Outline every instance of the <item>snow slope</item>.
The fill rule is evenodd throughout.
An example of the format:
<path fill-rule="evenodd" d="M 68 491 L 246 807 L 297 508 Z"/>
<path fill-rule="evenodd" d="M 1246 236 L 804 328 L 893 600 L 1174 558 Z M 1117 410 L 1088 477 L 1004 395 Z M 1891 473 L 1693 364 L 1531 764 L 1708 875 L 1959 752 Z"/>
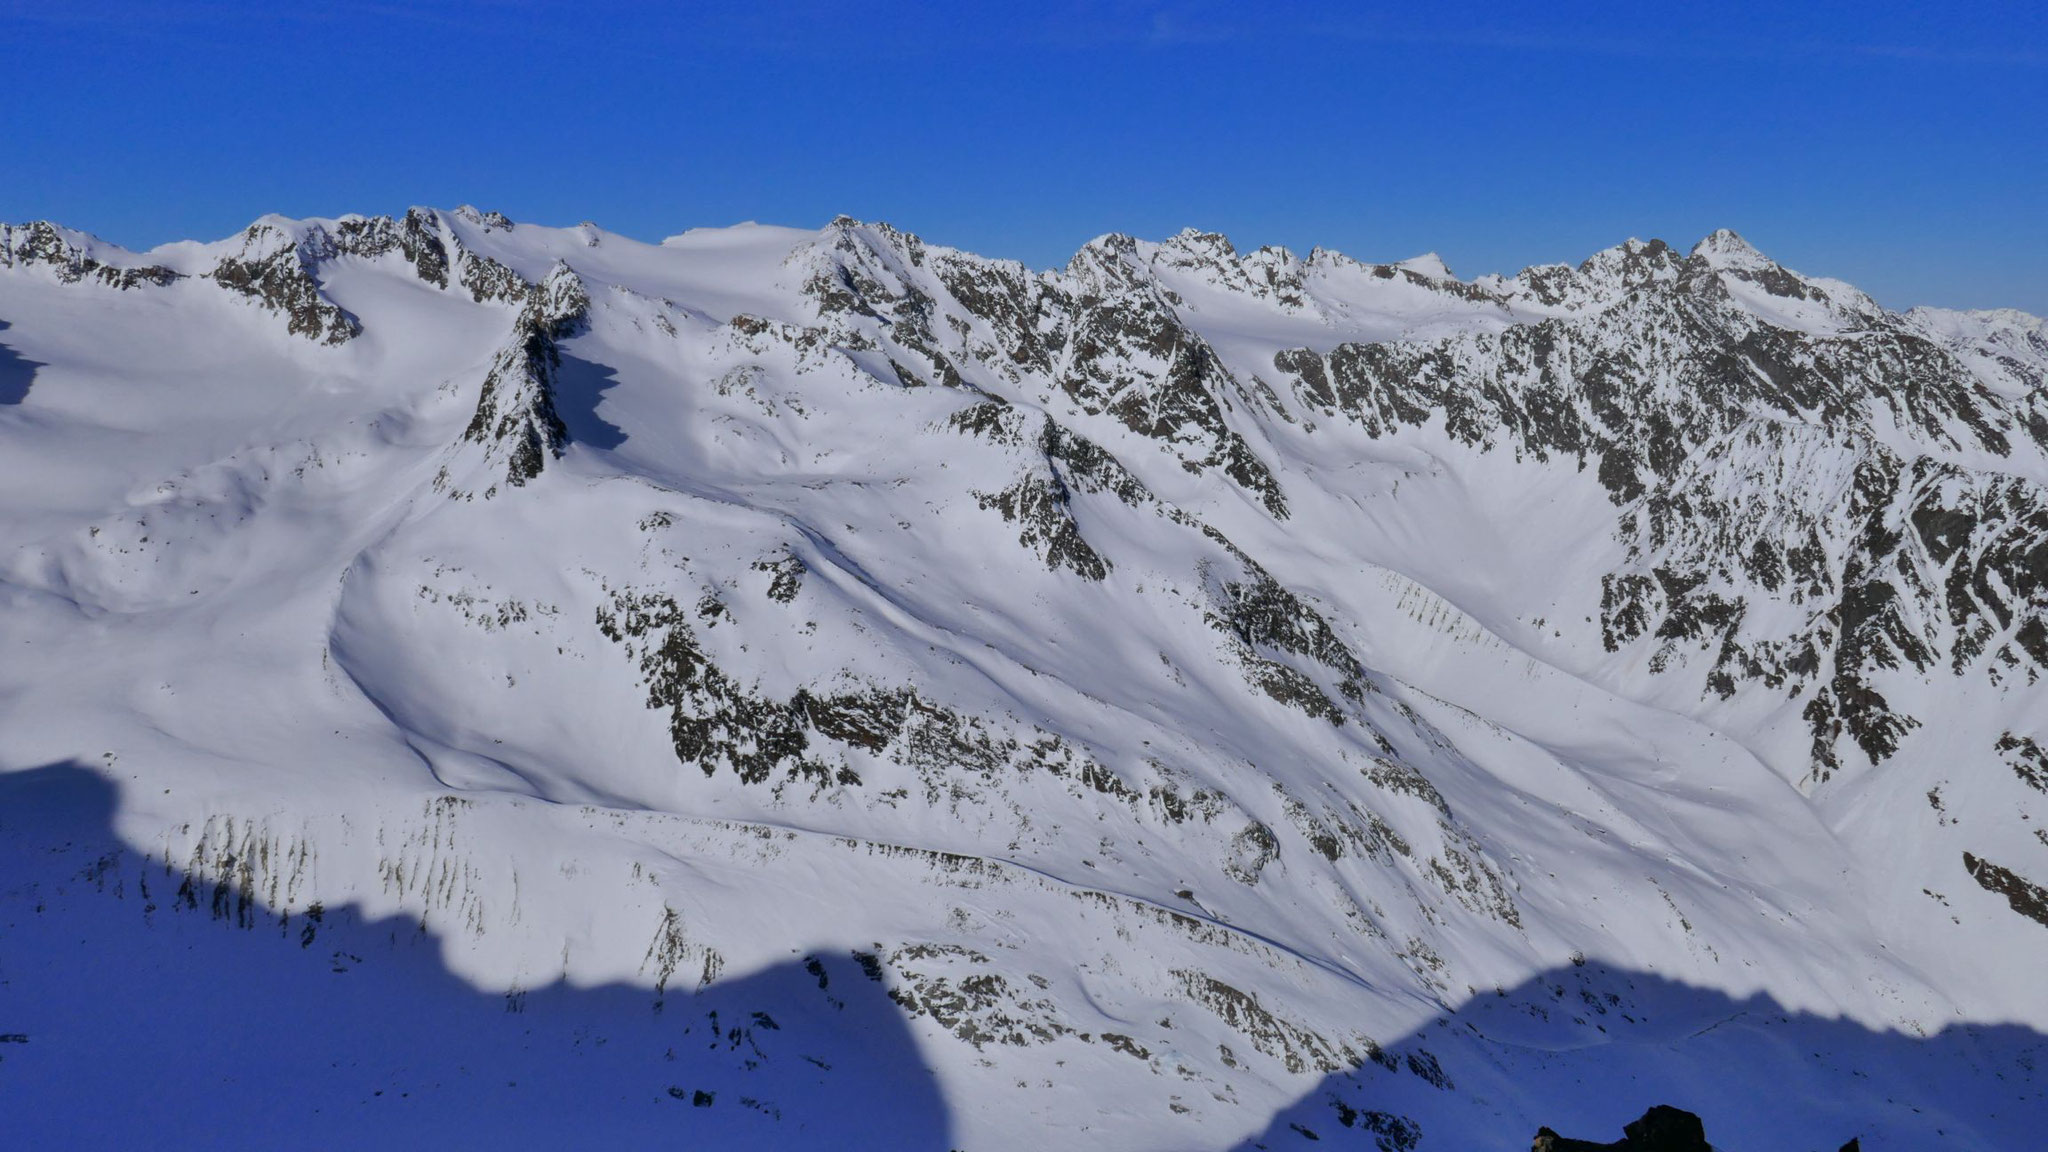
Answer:
<path fill-rule="evenodd" d="M 45 223 L 0 233 L 0 821 L 2 1098 L 48 1143 L 83 1146 L 394 1142 L 546 1146 L 569 1140 L 989 1149 L 1285 1147 L 1338 1133 L 1380 1149 L 1514 1147 L 1539 1125 L 1605 1132 L 1660 1101 L 1700 1111 L 1727 1146 L 2020 1148 L 2042 1117 L 2048 925 L 2048 334 L 2019 313 L 1886 312 L 1849 286 L 1790 273 L 1725 231 L 1685 253 L 1635 240 L 1585 261 L 1464 283 L 1432 256 L 1390 265 L 1233 247 L 1219 235 L 1098 239 L 1051 273 L 942 248 L 882 225 L 696 230 L 650 246 L 588 226 L 550 230 L 470 210 L 262 222 L 232 239 L 134 254 Z"/>

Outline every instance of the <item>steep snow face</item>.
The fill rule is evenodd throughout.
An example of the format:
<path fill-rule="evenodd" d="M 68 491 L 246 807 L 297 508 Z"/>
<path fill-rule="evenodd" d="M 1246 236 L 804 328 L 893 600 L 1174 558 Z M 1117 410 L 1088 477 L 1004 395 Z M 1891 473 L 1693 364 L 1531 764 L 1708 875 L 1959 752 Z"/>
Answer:
<path fill-rule="evenodd" d="M 1097 239 L 1060 270 L 1036 273 L 844 218 L 814 232 L 744 225 L 643 244 L 589 226 L 551 230 L 468 209 L 255 224 L 234 239 L 131 254 L 47 223 L 0 229 L 0 751 L 10 922 L 46 925 L 0 945 L 28 1045 L 0 1070 L 0 1094 L 120 1091 L 135 1066 L 89 1059 L 72 948 L 200 949 L 290 1004 L 311 977 L 360 975 L 396 1015 L 497 1034 L 421 964 L 533 1020 L 515 1051 L 432 1044 L 461 1067 L 562 1077 L 544 1112 L 639 1136 L 687 1123 L 764 1145 L 1016 1147 L 1275 1147 L 1343 1130 L 1388 1149 L 1502 1145 L 1545 1123 L 1601 1131 L 1678 1092 L 1736 1144 L 1767 1131 L 2011 1148 L 2040 1108 L 2048 901 L 2048 343 L 2041 320 L 2012 313 L 1888 313 L 1848 286 L 1794 274 L 1723 231 L 1687 252 L 1634 240 L 1585 261 L 1464 283 L 1432 256 L 1391 264 L 1233 247 L 1220 235 Z M 461 1093 L 416 1106 L 436 1124 L 534 1138 L 520 1108 Z M 414 1132 L 338 1076 L 321 1112 L 364 1140 Z M 889 1091 L 922 1101 L 904 1128 L 840 1110 Z M 430 1098 L 446 1076 L 402 1059 L 385 1087 Z M 289 945 L 220 945 L 205 913 Z M 862 1035 L 906 1046 L 857 1075 Z M 178 1132 L 205 1109 L 152 1112 Z"/>

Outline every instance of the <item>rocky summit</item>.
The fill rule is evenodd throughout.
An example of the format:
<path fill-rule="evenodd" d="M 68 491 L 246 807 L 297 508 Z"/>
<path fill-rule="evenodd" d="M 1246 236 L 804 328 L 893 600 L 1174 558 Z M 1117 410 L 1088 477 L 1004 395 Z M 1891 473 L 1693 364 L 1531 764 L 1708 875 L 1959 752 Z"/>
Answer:
<path fill-rule="evenodd" d="M 1788 270 L 1726 231 L 1686 248 L 1632 240 L 1573 264 L 1463 281 L 1433 256 L 1376 264 L 1325 251 L 1239 250 L 1219 234 L 1100 238 L 1049 272 L 942 247 L 879 223 L 693 230 L 657 244 L 468 209 L 315 220 L 267 217 L 232 238 L 134 253 L 49 222 L 0 229 L 0 1111 L 23 1144 L 1011 1149 L 1517 1148 L 1538 1125 L 1610 1133 L 1659 1099 L 1699 1106 L 1728 1147 L 2031 1147 L 2048 1094 L 2048 321 L 2015 312 L 1890 311 L 1849 285 Z"/>

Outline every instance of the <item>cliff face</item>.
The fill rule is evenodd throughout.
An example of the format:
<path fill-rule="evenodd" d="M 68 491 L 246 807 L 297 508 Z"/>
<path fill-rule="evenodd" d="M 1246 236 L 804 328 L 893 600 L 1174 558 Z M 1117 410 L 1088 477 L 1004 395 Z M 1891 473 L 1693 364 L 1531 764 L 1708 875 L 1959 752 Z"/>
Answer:
<path fill-rule="evenodd" d="M 1223 236 L 1105 237 L 1042 273 L 842 217 L 816 232 L 741 226 L 645 245 L 587 226 L 547 230 L 471 209 L 260 222 L 231 240 L 132 254 L 47 223 L 0 230 L 0 429 L 0 651 L 0 769 L 69 762 L 116 785 L 114 854 L 87 896 L 68 848 L 27 869 L 11 910 L 73 898 L 134 903 L 132 948 L 149 950 L 160 909 L 341 947 L 384 918 L 415 925 L 462 984 L 523 1005 L 527 989 L 619 985 L 647 1012 L 723 1011 L 715 1113 L 745 1096 L 749 1139 L 801 1143 L 793 1104 L 825 1071 L 721 991 L 743 986 L 769 1021 L 845 1010 L 855 972 L 919 1050 L 956 1145 L 1226 1146 L 1347 1130 L 1386 1148 L 1473 1147 L 1593 1111 L 1532 1115 L 1518 1082 L 1626 1067 L 1651 1091 L 1736 1063 L 1867 1110 L 1875 1130 L 1997 1148 L 2002 1128 L 1936 1134 L 1962 1111 L 2020 1115 L 2038 1090 L 2020 1033 L 1966 1032 L 1971 1091 L 1939 1096 L 1909 1056 L 1877 1068 L 1858 1047 L 1960 1027 L 2048 1027 L 2038 963 L 2048 880 L 2048 325 L 2015 313 L 1888 312 L 1849 286 L 1788 271 L 1724 231 L 1685 251 L 1634 240 L 1572 266 L 1462 282 L 1432 256 L 1392 264 L 1234 247 Z M 1820 1032 L 1824 1067 L 1778 1060 Z M 1815 1107 L 1801 1132 L 1837 1133 L 1841 1115 Z M 698 1109 L 691 1085 L 654 1105 Z"/>

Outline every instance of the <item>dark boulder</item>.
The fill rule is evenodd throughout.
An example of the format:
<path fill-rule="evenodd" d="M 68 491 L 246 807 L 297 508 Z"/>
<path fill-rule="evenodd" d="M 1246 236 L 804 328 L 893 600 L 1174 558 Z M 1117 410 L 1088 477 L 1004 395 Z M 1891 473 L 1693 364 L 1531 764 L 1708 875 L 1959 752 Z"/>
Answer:
<path fill-rule="evenodd" d="M 1624 1139 L 1618 1142 L 1602 1143 L 1562 1137 L 1548 1127 L 1541 1127 L 1532 1142 L 1532 1152 L 1714 1152 L 1705 1138 L 1703 1124 L 1699 1117 L 1689 1112 L 1665 1105 L 1651 1107 L 1641 1118 L 1624 1126 Z M 1860 1138 L 1852 1138 L 1838 1152 L 1860 1152 Z"/>
<path fill-rule="evenodd" d="M 1706 1140 L 1702 1121 L 1694 1114 L 1670 1106 L 1660 1105 L 1651 1108 L 1639 1119 L 1625 1126 L 1625 1146 L 1632 1152 L 1712 1152 Z"/>
<path fill-rule="evenodd" d="M 1651 1107 L 1641 1118 L 1626 1125 L 1624 1139 L 1614 1143 L 1599 1143 L 1562 1137 L 1547 1127 L 1540 1128 L 1532 1144 L 1532 1152 L 1713 1152 L 1705 1138 L 1703 1125 L 1699 1117 L 1689 1112 L 1665 1105 Z"/>

